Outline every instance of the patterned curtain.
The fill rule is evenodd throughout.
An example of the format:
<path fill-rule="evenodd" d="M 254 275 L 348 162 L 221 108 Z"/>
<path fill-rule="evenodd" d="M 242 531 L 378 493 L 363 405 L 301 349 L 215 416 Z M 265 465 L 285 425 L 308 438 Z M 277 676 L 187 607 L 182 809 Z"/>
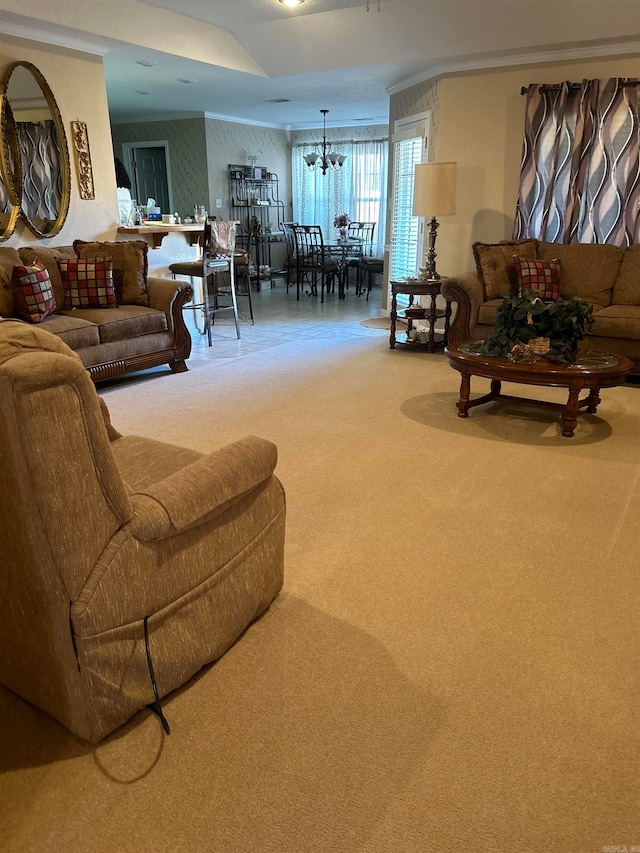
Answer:
<path fill-rule="evenodd" d="M 320 170 L 310 171 L 303 159 L 304 155 L 314 151 L 313 144 L 297 144 L 292 147 L 293 218 L 299 223 L 321 225 L 324 239 L 336 239 L 338 230 L 333 226 L 334 215 L 346 212 L 353 221 L 376 222 L 373 253 L 381 256 L 385 232 L 385 209 L 384 198 L 386 193 L 388 150 L 388 140 L 369 141 L 337 142 L 335 148 L 348 157 L 341 170 L 330 170 L 323 176 Z"/>
<path fill-rule="evenodd" d="M 52 120 L 37 122 L 16 122 L 17 135 L 22 159 L 23 179 L 22 207 L 29 219 L 37 224 L 56 219 L 62 203 L 62 179 L 59 154 L 54 124 Z"/>
<path fill-rule="evenodd" d="M 516 238 L 534 237 L 550 242 L 575 243 L 608 243 L 624 246 L 640 242 L 640 82 L 619 78 L 606 80 L 583 80 L 579 86 L 564 82 L 558 88 L 535 84 L 528 88 L 520 185 L 514 232 Z"/>

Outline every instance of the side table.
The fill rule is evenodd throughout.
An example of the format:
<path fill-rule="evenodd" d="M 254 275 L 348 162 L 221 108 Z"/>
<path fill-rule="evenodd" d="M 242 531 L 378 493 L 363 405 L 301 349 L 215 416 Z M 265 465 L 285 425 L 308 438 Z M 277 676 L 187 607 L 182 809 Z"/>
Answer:
<path fill-rule="evenodd" d="M 440 349 L 446 346 L 451 314 L 451 304 L 448 300 L 444 309 L 436 309 L 436 299 L 441 291 L 442 278 L 437 280 L 421 280 L 391 281 L 392 300 L 390 318 L 390 348 L 395 348 L 396 343 L 415 348 L 424 348 L 430 353 L 434 352 L 436 348 Z M 407 332 L 404 340 L 396 338 L 397 302 L 398 294 L 409 295 L 409 302 L 407 320 Z M 409 336 L 413 326 L 413 319 L 425 319 L 429 327 L 427 342 L 413 341 Z M 430 296 L 430 303 L 428 308 L 417 307 L 411 310 L 416 296 Z M 436 335 L 435 328 L 436 320 L 445 317 L 444 335 Z"/>

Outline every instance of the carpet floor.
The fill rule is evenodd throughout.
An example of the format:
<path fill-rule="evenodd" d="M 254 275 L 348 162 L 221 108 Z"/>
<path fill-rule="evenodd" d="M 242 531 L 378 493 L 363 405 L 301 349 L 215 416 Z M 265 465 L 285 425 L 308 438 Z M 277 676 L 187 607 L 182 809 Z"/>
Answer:
<path fill-rule="evenodd" d="M 102 392 L 117 428 L 209 452 L 250 432 L 275 441 L 288 503 L 284 592 L 218 663 L 208 666 L 164 703 L 172 734 L 165 738 L 156 718 L 145 710 L 97 746 L 78 740 L 45 714 L 0 687 L 0 848 L 4 851 L 133 851 L 212 851 L 216 853 L 426 853 L 440 851 L 495 853 L 594 853 L 612 845 L 640 845 L 639 597 L 638 593 L 640 388 L 629 385 L 603 391 L 598 415 L 581 414 L 574 439 L 562 438 L 555 412 L 497 402 L 474 410 L 466 421 L 456 418 L 458 379 L 443 356 L 389 349 L 387 337 L 354 322 L 360 333 L 292 340 L 246 357 L 217 362 L 195 359 L 190 372 L 116 384 Z M 562 391 L 533 389 L 546 399 L 561 399 Z"/>

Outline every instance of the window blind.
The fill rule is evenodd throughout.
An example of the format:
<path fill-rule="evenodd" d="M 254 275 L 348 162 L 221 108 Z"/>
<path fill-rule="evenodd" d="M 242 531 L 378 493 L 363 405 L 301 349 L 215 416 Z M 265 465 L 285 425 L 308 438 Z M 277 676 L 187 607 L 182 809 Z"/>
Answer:
<path fill-rule="evenodd" d="M 390 280 L 402 280 L 403 278 L 415 276 L 419 263 L 418 257 L 420 218 L 412 215 L 415 165 L 422 162 L 422 157 L 424 140 L 422 136 L 415 136 L 408 138 L 400 139 L 394 143 L 394 170 L 390 270 Z"/>

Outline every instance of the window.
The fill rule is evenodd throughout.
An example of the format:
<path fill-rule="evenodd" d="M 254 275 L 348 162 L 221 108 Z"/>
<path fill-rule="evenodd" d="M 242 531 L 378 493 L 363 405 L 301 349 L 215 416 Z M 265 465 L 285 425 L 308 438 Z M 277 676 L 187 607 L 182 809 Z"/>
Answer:
<path fill-rule="evenodd" d="M 429 121 L 429 113 L 396 122 L 393 140 L 394 157 L 391 218 L 392 216 L 390 266 L 390 280 L 398 280 L 415 276 L 420 265 L 422 224 L 421 218 L 412 215 L 415 165 L 427 160 L 427 145 Z"/>
<path fill-rule="evenodd" d="M 293 213 L 294 220 L 304 224 L 317 224 L 321 226 L 325 237 L 329 239 L 336 236 L 333 220 L 336 214 L 346 212 L 353 221 L 376 222 L 374 253 L 381 255 L 385 232 L 385 194 L 387 179 L 388 139 L 369 141 L 336 142 L 334 147 L 348 156 L 341 170 L 330 170 L 323 176 L 320 170 L 310 171 L 303 159 L 304 155 L 314 150 L 313 144 L 297 144 L 292 147 L 292 161 Z"/>

